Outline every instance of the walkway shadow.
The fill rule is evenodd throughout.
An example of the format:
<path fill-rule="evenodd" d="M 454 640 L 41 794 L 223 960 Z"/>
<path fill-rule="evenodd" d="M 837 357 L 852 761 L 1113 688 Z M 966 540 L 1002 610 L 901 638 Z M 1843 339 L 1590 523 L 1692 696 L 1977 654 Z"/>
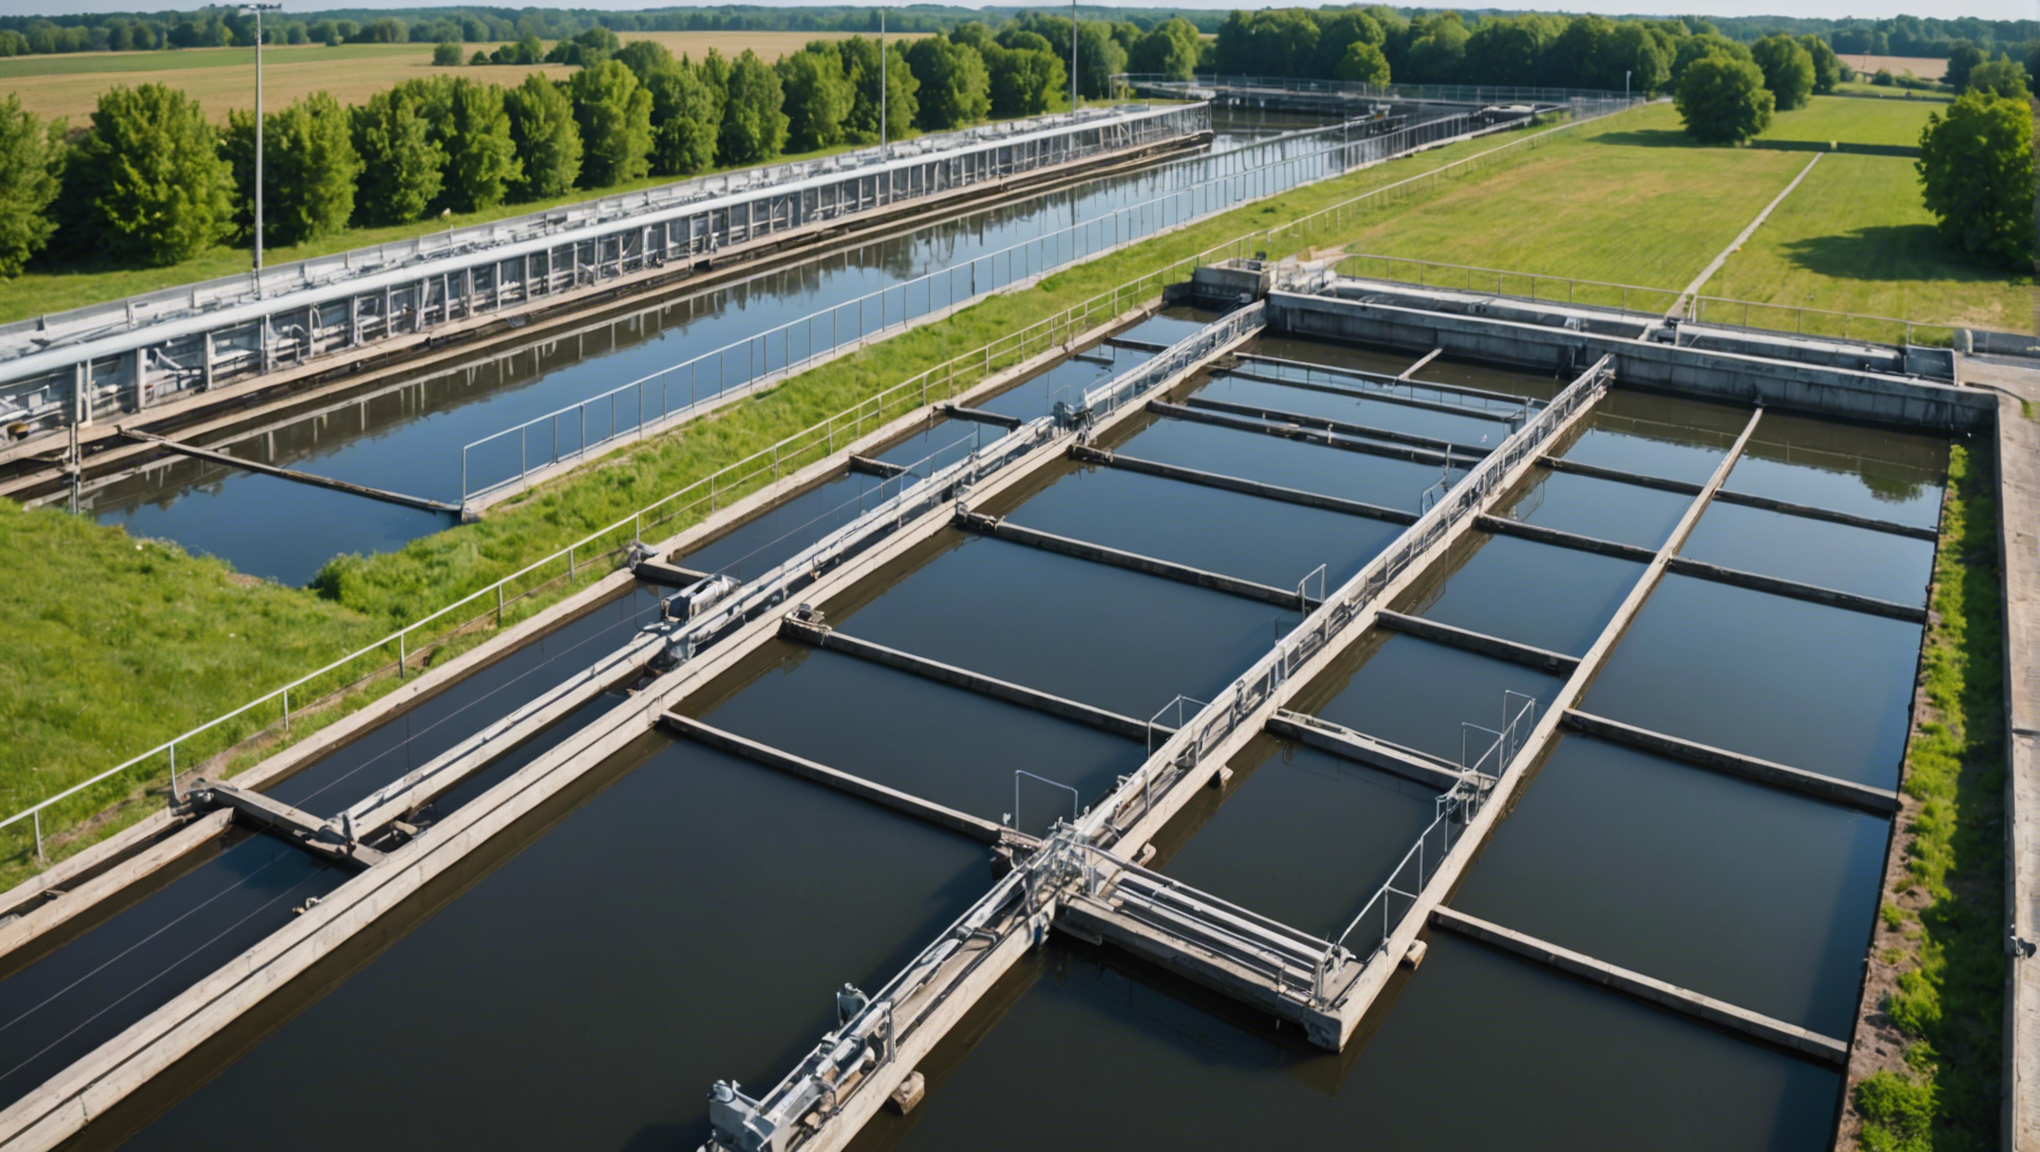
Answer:
<path fill-rule="evenodd" d="M 1882 156 L 1905 158 L 1916 158 L 1921 154 L 1916 146 L 1855 143 L 1845 141 L 1834 144 L 1825 141 L 1760 139 L 1751 141 L 1750 148 L 1799 152 L 1837 152 L 1847 154 Z"/>
<path fill-rule="evenodd" d="M 1932 263 L 1932 278 L 1960 283 L 2005 282 L 2005 272 L 1981 261 L 1973 261 L 1950 246 L 1930 224 L 1873 227 L 1793 241 L 1783 247 L 1784 256 L 1803 269 L 1833 278 L 1872 281 L 1916 278 L 1924 269 L 1918 266 Z"/>
<path fill-rule="evenodd" d="M 1681 129 L 1637 129 L 1624 131 L 1604 133 L 1593 138 L 1595 143 L 1632 147 L 1672 147 L 1683 148 L 1710 147 L 1694 140 Z"/>

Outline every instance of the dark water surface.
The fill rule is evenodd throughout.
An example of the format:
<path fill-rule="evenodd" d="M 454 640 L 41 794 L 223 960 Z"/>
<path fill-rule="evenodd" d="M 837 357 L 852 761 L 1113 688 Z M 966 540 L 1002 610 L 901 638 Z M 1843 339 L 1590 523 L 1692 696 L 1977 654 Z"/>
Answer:
<path fill-rule="evenodd" d="M 1317 1053 L 1151 987 L 1149 969 L 1129 974 L 1105 953 L 1050 954 L 1042 976 L 906 1120 L 885 1119 L 859 1147 L 1030 1152 L 1044 1147 L 1083 1152 L 1133 1148 L 1198 1150 L 1363 1148 L 1399 1152 L 1448 1148 L 1503 1152 L 1571 1152 L 1578 1149 L 1649 1149 L 1667 1152 L 1814 1152 L 1827 1148 L 1841 1078 L 1826 1070 L 1453 938 L 1433 937 L 1429 955 L 1371 1038 L 1344 1058 Z"/>
<path fill-rule="evenodd" d="M 662 748 L 265 1040 L 134 1138 L 128 1148 L 188 1149 L 216 1143 L 220 1116 L 230 1114 L 248 1147 L 356 1149 L 367 1131 L 381 1149 L 407 1150 L 531 1148 L 692 1149 L 706 1136 L 706 1088 L 717 1078 L 737 1078 L 756 1091 L 777 1079 L 836 1019 L 829 991 L 847 980 L 875 989 L 990 883 L 981 845 L 806 783 L 685 743 Z M 346 1123 L 306 1123 L 311 1116 L 346 1117 Z"/>
<path fill-rule="evenodd" d="M 292 909 L 337 887 L 349 874 L 281 841 L 260 835 L 245 839 L 180 876 L 152 896 L 112 916 L 46 956 L 0 980 L 0 1100 L 15 1101 L 182 993 L 185 989 L 292 921 Z"/>
<path fill-rule="evenodd" d="M 1146 757 L 1143 743 L 841 654 L 790 646 L 769 672 L 703 717 L 709 723 L 835 768 L 996 822 L 1015 811 L 1015 770 L 1024 770 L 1075 788 L 1080 806 L 1087 807 Z M 1040 834 L 1054 817 L 1072 817 L 1070 794 L 1025 782 L 1020 793 L 1024 830 Z"/>
<path fill-rule="evenodd" d="M 1584 697 L 1582 709 L 1644 727 L 1880 788 L 1895 788 L 1906 735 L 1922 629 L 1917 625 L 1674 574 L 1665 576 Z"/>
<path fill-rule="evenodd" d="M 1716 502 L 1709 506 L 1679 553 L 1693 559 L 1907 605 L 1925 605 L 1935 549 L 1935 542 L 1762 509 Z"/>
<path fill-rule="evenodd" d="M 1412 612 L 1440 622 L 1569 655 L 1582 655 L 1592 645 L 1645 570 L 1643 563 L 1512 537 L 1473 533 L 1468 544 L 1475 549 L 1455 571 L 1427 575 L 1414 603 L 1399 605 L 1401 611 Z"/>
<path fill-rule="evenodd" d="M 1851 1035 L 1864 957 L 1879 896 L 1889 821 L 1579 736 L 1566 736 L 1498 829 L 1452 903 L 1463 911 L 1631 969 L 1845 1040 Z"/>

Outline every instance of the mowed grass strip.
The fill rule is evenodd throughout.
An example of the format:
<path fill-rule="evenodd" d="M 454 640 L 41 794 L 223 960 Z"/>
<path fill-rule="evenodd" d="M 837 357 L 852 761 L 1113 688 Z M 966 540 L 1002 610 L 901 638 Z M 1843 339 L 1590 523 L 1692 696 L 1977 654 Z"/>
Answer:
<path fill-rule="evenodd" d="M 2031 321 L 2031 279 L 1976 262 L 1940 238 L 1923 206 L 1912 157 L 1931 105 L 1825 97 L 1779 118 L 1764 136 L 1742 149 L 1691 144 L 1670 107 L 1659 105 L 1539 151 L 1513 167 L 1426 197 L 1353 232 L 1349 251 L 1678 290 L 1684 287 L 1819 153 L 1825 154 L 1806 179 L 1703 287 L 1703 295 L 1835 311 L 2020 331 Z M 1789 330 L 1795 325 L 1789 313 L 1773 312 L 1750 321 Z M 1900 331 L 1854 331 L 1854 335 L 1897 340 Z M 1360 275 L 1380 272 L 1357 260 L 1346 267 Z M 1504 285 L 1509 292 L 1527 291 L 1527 278 Z"/>
<path fill-rule="evenodd" d="M 216 560 L 191 557 L 173 545 L 132 540 L 125 531 L 45 508 L 25 513 L 0 500 L 0 580 L 9 590 L 0 624 L 18 622 L 21 642 L 0 647 L 1 712 L 16 733 L 0 766 L 0 817 L 128 759 L 520 569 L 593 531 L 934 365 L 1216 245 L 1517 139 L 1504 136 L 1457 144 L 1296 190 L 1049 277 L 1034 288 L 993 299 L 805 374 L 664 437 L 610 455 L 470 524 L 414 542 L 398 552 L 339 561 L 327 572 L 326 593 L 254 584 Z M 168 762 L 154 762 L 111 783 L 65 815 L 72 820 L 114 804 L 88 825 L 71 828 L 52 848 L 53 859 L 69 855 L 159 807 Z M 299 718 L 288 738 L 297 739 L 396 686 L 389 678 L 357 692 L 320 716 Z M 0 887 L 34 868 L 25 829 L 0 840 Z M 277 718 L 263 715 L 179 756 L 182 767 Z M 1329 231 L 1298 229 L 1265 246 L 1278 256 L 1332 241 Z M 512 623 L 571 591 L 559 585 L 511 607 Z M 647 535 L 668 536 L 700 518 L 696 513 Z M 91 702 L 109 692 L 120 698 L 102 709 Z M 583 560 L 583 582 L 604 570 Z M 155 631 L 167 631 L 171 643 L 148 643 Z M 132 569 L 137 587 L 113 578 Z M 479 642 L 474 634 L 439 655 Z"/>
<path fill-rule="evenodd" d="M 1931 107 L 1824 98 L 1833 104 L 1862 106 L 1855 135 L 1836 138 L 1844 150 L 1824 156 L 1809 177 L 1739 252 L 1733 254 L 1706 287 L 1707 294 L 1745 300 L 2016 332 L 2030 330 L 2033 318 L 2031 277 L 2015 277 L 2001 268 L 1966 257 L 1941 237 L 1922 202 L 1912 154 Z M 1894 149 L 1878 153 L 1849 151 L 1857 143 Z"/>
<path fill-rule="evenodd" d="M 1806 157 L 1775 150 L 1686 147 L 1676 112 L 1667 105 L 1652 105 L 1537 151 L 1520 164 L 1450 186 L 1422 202 L 1382 216 L 1350 234 L 1349 251 L 1669 289 L 1682 288 L 1768 204 L 1806 162 Z"/>

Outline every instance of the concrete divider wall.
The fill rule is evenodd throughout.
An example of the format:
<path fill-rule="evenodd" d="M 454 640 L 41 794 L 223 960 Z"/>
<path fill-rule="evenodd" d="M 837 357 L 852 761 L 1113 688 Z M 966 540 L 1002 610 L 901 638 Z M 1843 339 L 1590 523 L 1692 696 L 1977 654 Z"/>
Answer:
<path fill-rule="evenodd" d="M 1270 328 L 1295 335 L 1418 349 L 1443 348 L 1448 355 L 1557 370 L 1610 354 L 1616 357 L 1618 377 L 1630 385 L 1660 388 L 1700 397 L 1943 432 L 1965 432 L 1988 427 L 1996 406 L 1990 394 L 1940 384 L 1818 364 L 1783 362 L 1736 353 L 1600 335 L 1559 327 L 1566 318 L 1592 310 L 1551 305 L 1549 325 L 1462 314 L 1463 294 L 1418 291 L 1369 283 L 1366 299 L 1353 299 L 1274 292 L 1267 298 Z"/>

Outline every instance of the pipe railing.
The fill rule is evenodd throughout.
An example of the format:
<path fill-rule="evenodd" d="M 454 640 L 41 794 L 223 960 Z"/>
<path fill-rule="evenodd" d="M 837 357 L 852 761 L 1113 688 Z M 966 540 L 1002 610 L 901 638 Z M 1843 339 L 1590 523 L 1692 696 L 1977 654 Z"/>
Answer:
<path fill-rule="evenodd" d="M 1342 256 L 1335 266 L 1340 274 L 1357 278 L 1416 284 L 1424 287 L 1590 307 L 1650 320 L 1662 319 L 1680 302 L 1682 291 L 1542 273 L 1523 272 L 1372 253 L 1353 253 Z M 1741 300 L 1727 297 L 1695 295 L 1687 307 L 1687 319 L 1697 325 L 1839 339 L 1852 342 L 1895 346 L 1953 346 L 1963 325 Z"/>

